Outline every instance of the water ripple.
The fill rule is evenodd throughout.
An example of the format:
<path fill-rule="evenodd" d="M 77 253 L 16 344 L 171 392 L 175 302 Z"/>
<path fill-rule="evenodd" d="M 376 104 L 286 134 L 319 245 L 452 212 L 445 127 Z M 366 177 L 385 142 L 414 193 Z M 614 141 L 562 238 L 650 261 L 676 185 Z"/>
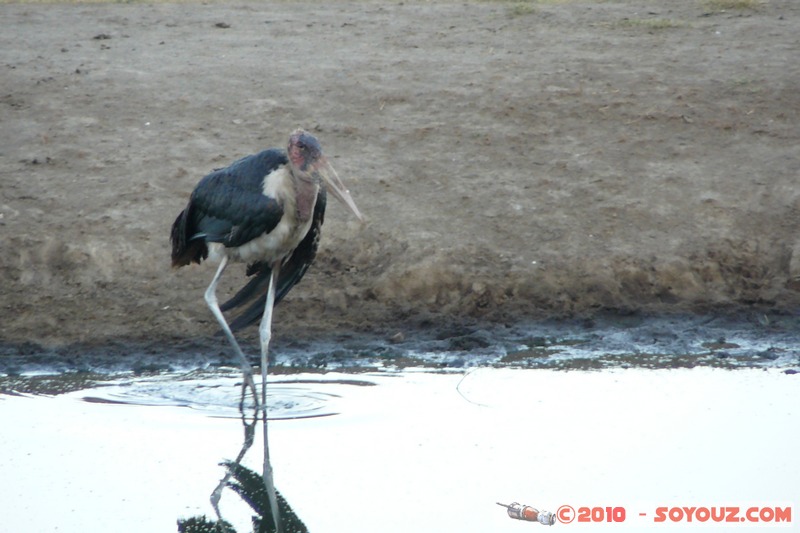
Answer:
<path fill-rule="evenodd" d="M 242 389 L 241 375 L 214 375 L 191 373 L 184 376 L 168 374 L 107 383 L 91 391 L 93 395 L 82 397 L 86 401 L 96 403 L 189 407 L 208 416 L 238 418 Z M 316 379 L 268 382 L 267 401 L 270 420 L 283 420 L 338 415 L 337 400 L 341 398 L 340 387 L 356 385 L 372 385 L 367 381 L 348 380 L 344 381 Z"/>

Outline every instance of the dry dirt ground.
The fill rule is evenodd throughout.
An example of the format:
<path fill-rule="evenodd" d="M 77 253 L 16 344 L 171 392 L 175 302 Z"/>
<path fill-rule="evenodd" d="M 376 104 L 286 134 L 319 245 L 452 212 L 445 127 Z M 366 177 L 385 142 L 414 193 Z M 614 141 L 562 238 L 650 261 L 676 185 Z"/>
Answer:
<path fill-rule="evenodd" d="M 1 4 L 0 50 L 0 342 L 54 345 L 147 341 L 178 344 L 187 339 L 208 339 L 217 328 L 201 297 L 215 267 L 169 268 L 169 229 L 198 180 L 209 171 L 265 147 L 284 146 L 291 130 L 303 126 L 316 134 L 369 221 L 362 226 L 338 204 L 330 202 L 317 262 L 276 312 L 277 336 L 323 335 L 337 330 L 390 335 L 399 329 L 476 321 L 506 323 L 552 317 L 592 316 L 598 313 L 724 313 L 757 309 L 773 313 L 796 314 L 800 300 L 800 5 L 793 0 L 752 2 L 636 1 L 553 3 L 369 1 L 140 4 Z M 233 291 L 244 279 L 244 266 L 231 268 L 223 290 Z"/>

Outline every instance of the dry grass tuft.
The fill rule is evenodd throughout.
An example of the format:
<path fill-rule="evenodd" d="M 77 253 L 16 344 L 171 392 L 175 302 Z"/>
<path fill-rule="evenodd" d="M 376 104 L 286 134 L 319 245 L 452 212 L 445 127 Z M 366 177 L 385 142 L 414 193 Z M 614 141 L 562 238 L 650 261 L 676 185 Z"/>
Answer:
<path fill-rule="evenodd" d="M 706 0 L 706 4 L 710 9 L 718 11 L 733 10 L 755 10 L 762 6 L 762 0 Z"/>

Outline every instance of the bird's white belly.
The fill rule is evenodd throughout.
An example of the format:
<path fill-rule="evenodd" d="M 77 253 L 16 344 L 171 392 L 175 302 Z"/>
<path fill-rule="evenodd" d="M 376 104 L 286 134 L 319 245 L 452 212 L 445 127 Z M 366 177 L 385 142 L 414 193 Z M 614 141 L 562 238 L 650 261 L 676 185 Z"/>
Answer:
<path fill-rule="evenodd" d="M 274 229 L 238 247 L 226 247 L 220 243 L 209 243 L 209 253 L 212 260 L 219 261 L 225 255 L 232 261 L 251 263 L 257 261 L 272 263 L 286 259 L 300 243 L 309 230 L 312 220 L 308 221 L 304 224 L 299 224 L 295 221 L 288 220 L 289 216 L 285 215 Z"/>

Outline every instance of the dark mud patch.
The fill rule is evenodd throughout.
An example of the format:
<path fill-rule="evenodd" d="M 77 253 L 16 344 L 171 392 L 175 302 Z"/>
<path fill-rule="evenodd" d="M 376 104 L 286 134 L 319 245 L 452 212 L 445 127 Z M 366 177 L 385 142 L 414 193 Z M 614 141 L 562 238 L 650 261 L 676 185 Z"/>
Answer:
<path fill-rule="evenodd" d="M 554 321 L 507 325 L 463 324 L 456 328 L 407 330 L 391 336 L 347 333 L 343 335 L 321 336 L 301 341 L 280 338 L 272 345 L 270 374 L 275 376 L 336 371 L 355 374 L 422 368 L 431 371 L 458 371 L 481 366 L 565 370 L 593 370 L 615 368 L 690 368 L 699 366 L 719 368 L 781 368 L 791 372 L 800 366 L 800 316 L 758 314 L 722 317 L 695 316 L 651 317 L 636 315 L 612 315 L 590 319 Z M 224 339 L 215 339 L 171 344 L 136 342 L 47 348 L 28 343 L 21 345 L 3 345 L 0 352 L 0 390 L 52 394 L 81 388 L 121 374 L 145 377 L 150 375 L 224 371 L 239 368 Z M 246 341 L 242 346 L 258 366 L 258 345 Z"/>
<path fill-rule="evenodd" d="M 62 394 L 96 387 L 103 382 L 114 379 L 114 375 L 86 372 L 68 372 L 64 373 L 21 376 L 17 375 L 0 377 L 0 394 L 19 394 L 52 395 Z"/>

